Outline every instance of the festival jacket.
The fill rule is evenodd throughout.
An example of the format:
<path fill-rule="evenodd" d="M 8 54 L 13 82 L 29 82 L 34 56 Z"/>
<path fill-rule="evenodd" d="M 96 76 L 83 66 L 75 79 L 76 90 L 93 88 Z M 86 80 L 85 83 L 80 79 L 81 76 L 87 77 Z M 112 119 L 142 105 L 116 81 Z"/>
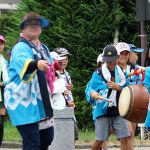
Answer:
<path fill-rule="evenodd" d="M 143 83 L 146 88 L 147 88 L 149 93 L 150 93 L 150 67 L 146 67 L 145 76 Z M 150 102 L 149 100 L 148 111 L 147 116 L 145 121 L 145 125 L 146 127 L 150 127 Z M 141 92 L 141 94 L 142 94 L 142 93 Z"/>
<path fill-rule="evenodd" d="M 38 122 L 42 119 L 46 117 L 44 110 L 40 91 L 37 74 L 36 75 L 37 70 L 34 70 L 34 71 L 30 73 L 26 73 L 26 71 L 30 62 L 34 60 L 34 55 L 33 51 L 30 46 L 23 42 L 18 42 L 13 48 L 11 54 L 10 62 L 9 67 L 9 76 L 10 78 L 8 83 L 5 88 L 4 96 L 4 100 L 5 106 L 9 115 L 12 125 L 16 126 Z M 47 48 L 47 53 L 50 57 L 49 51 Z M 51 62 L 51 60 L 48 61 Z"/>
<path fill-rule="evenodd" d="M 116 99 L 117 104 L 114 108 L 114 105 L 113 108 L 109 107 L 109 106 L 108 102 L 101 100 L 93 100 L 90 95 L 92 91 L 96 91 L 97 92 L 102 96 L 105 98 L 107 98 L 108 91 L 109 89 L 107 84 L 104 80 L 99 74 L 96 69 L 96 71 L 93 73 L 92 77 L 88 83 L 86 87 L 85 94 L 86 94 L 86 98 L 88 102 L 88 103 L 92 104 L 92 108 L 93 120 L 94 120 L 99 117 L 112 117 L 117 116 L 119 115 L 118 108 L 118 99 Z M 115 83 L 119 83 L 119 76 L 118 71 L 116 66 L 115 68 Z M 129 84 L 129 80 L 126 80 L 125 83 L 121 88 L 123 88 Z M 126 79 L 127 79 L 127 75 L 125 74 Z M 109 109 L 109 114 L 108 112 Z"/>

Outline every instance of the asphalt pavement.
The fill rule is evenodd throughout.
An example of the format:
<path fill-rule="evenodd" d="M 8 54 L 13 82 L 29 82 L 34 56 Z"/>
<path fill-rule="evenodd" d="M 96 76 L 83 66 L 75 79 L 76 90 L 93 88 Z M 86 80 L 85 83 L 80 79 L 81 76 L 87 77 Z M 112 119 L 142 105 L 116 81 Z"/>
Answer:
<path fill-rule="evenodd" d="M 6 142 L 3 142 L 0 148 L 0 150 L 22 150 L 22 148 L 21 143 Z M 147 145 L 145 144 L 140 144 L 142 143 L 135 144 L 134 150 L 150 150 L 150 145 L 148 141 Z M 76 144 L 76 149 L 74 150 L 91 150 L 90 147 L 91 149 L 91 145 L 89 144 Z M 108 147 L 107 150 L 120 150 L 120 148 L 118 144 L 114 145 L 116 144 L 112 145 L 109 145 L 109 149 Z M 48 149 L 50 150 L 50 148 Z"/>
<path fill-rule="evenodd" d="M 150 150 L 150 147 L 135 147 L 134 150 Z M 0 150 L 22 150 L 20 149 L 16 149 L 4 148 L 0 148 Z M 106 150 L 120 150 L 120 148 L 109 148 Z M 75 149 L 78 150 L 91 150 L 89 149 Z"/>

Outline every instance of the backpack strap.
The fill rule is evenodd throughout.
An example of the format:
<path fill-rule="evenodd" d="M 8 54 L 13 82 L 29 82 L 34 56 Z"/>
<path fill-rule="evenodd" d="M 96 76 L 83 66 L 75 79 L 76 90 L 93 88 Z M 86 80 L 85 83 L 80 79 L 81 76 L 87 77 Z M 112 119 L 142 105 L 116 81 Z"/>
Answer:
<path fill-rule="evenodd" d="M 130 67 L 130 73 L 131 71 L 131 70 L 135 70 L 135 65 L 131 64 Z"/>
<path fill-rule="evenodd" d="M 130 73 L 133 69 L 134 71 L 135 69 L 136 68 L 134 64 L 130 64 Z M 132 75 L 130 78 L 130 82 L 132 82 Z M 138 76 L 137 79 L 138 81 Z"/>

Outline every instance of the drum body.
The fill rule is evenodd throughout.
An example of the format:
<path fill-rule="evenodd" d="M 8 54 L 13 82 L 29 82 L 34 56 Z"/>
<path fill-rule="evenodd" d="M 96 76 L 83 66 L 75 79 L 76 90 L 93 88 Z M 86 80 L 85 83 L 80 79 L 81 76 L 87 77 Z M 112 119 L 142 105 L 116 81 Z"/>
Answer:
<path fill-rule="evenodd" d="M 139 123 L 144 123 L 145 121 L 148 109 L 149 99 L 149 93 L 147 89 L 147 88 L 142 85 L 131 85 L 129 86 L 124 88 L 121 93 L 119 99 L 119 110 L 120 116 L 132 122 Z"/>

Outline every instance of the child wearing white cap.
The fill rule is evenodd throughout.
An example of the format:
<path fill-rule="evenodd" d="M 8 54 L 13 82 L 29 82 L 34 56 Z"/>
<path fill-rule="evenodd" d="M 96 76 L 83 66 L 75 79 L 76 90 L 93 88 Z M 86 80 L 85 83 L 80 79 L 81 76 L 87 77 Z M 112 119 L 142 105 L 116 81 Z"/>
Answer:
<path fill-rule="evenodd" d="M 58 47 L 59 48 L 55 48 L 51 53 L 52 59 L 54 54 L 57 55 L 55 54 L 59 55 L 57 56 L 57 60 L 59 56 L 59 60 L 60 59 L 62 60 L 60 61 L 54 61 L 54 66 L 56 70 L 56 74 L 59 80 L 60 79 L 64 79 L 65 81 L 65 83 L 67 90 L 64 91 L 64 97 L 66 101 L 66 105 L 69 107 L 75 107 L 74 100 L 72 92 L 73 85 L 72 83 L 70 74 L 66 70 L 66 68 L 68 64 L 68 56 L 73 54 L 71 54 L 69 53 L 67 49 Z M 78 138 L 78 131 L 77 122 L 75 116 L 74 117 L 74 130 L 75 140 L 79 139 Z"/>
<path fill-rule="evenodd" d="M 120 55 L 118 60 L 118 64 L 122 69 L 126 70 L 127 68 L 127 64 L 129 57 L 130 52 L 130 48 L 127 43 L 123 42 L 119 42 L 116 46 L 116 48 L 118 52 Z"/>
<path fill-rule="evenodd" d="M 120 54 L 120 56 L 118 60 L 118 64 L 124 71 L 125 72 L 128 74 L 133 71 L 137 68 L 138 68 L 140 67 L 136 65 L 136 63 L 138 58 L 137 53 L 141 52 L 144 50 L 140 48 L 136 48 L 133 44 L 128 44 L 124 42 L 119 42 L 116 46 L 117 49 Z M 136 123 L 135 123 L 128 121 L 128 125 L 131 133 L 130 142 L 130 149 L 133 150 L 134 144 L 134 136 L 136 128 Z M 138 85 L 139 84 L 141 83 L 141 76 L 138 81 L 137 78 L 137 76 L 134 75 L 129 78 L 130 82 L 130 84 L 136 84 L 136 81 Z"/>

